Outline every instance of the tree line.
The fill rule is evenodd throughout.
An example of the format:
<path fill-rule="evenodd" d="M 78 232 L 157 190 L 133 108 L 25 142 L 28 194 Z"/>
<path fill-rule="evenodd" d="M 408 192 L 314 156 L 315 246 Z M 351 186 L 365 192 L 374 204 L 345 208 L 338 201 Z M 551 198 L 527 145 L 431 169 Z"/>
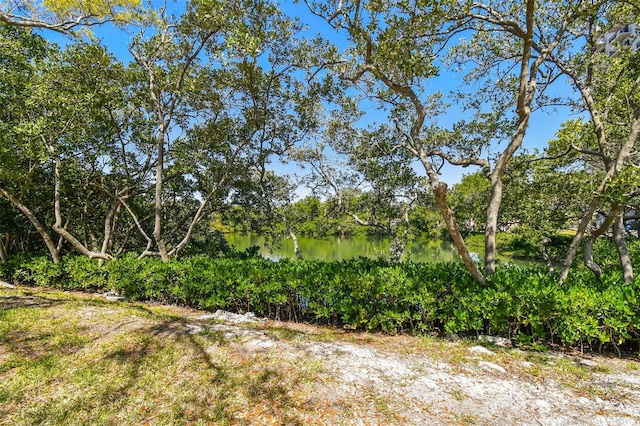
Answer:
<path fill-rule="evenodd" d="M 0 258 L 46 250 L 54 262 L 72 251 L 103 262 L 128 252 L 168 259 L 181 257 L 194 239 L 208 239 L 211 222 L 243 221 L 263 231 L 278 230 L 293 239 L 304 230 L 300 207 L 314 210 L 319 217 L 339 217 L 366 229 L 393 236 L 391 259 L 399 259 L 411 233 L 445 229 L 470 273 L 480 285 L 496 271 L 497 231 L 518 229 L 543 245 L 564 228 L 576 230 L 564 257 L 559 280 L 564 282 L 580 250 L 585 264 L 599 278 L 602 272 L 592 251 L 596 239 L 610 234 L 627 284 L 635 279 L 626 241 L 632 235 L 627 226 L 637 220 L 639 187 L 637 142 L 640 125 L 638 52 L 632 38 L 611 41 L 614 50 L 602 50 L 603 38 L 638 19 L 638 1 L 471 2 L 379 1 L 305 1 L 306 13 L 298 18 L 276 3 L 262 0 L 191 0 L 177 15 L 164 8 L 150 11 L 134 0 L 64 1 L 24 1 L 0 6 Z M 533 113 L 556 110 L 574 112 L 544 150 L 527 152 L 521 148 Z M 117 24 L 134 36 L 125 47 L 131 60 L 118 59 L 86 30 L 107 22 Z M 484 266 L 474 261 L 464 237 L 470 232 L 484 232 Z M 444 165 L 473 169 L 457 186 L 450 189 L 441 176 Z M 324 21 L 332 36 L 306 36 L 305 18 Z M 297 177 L 277 173 L 279 163 L 296 163 L 307 172 Z M 46 39 L 46 30 L 69 34 L 69 43 L 62 49 Z M 292 203 L 302 185 L 323 202 Z M 436 88 L 443 75 L 458 83 L 450 92 Z"/>

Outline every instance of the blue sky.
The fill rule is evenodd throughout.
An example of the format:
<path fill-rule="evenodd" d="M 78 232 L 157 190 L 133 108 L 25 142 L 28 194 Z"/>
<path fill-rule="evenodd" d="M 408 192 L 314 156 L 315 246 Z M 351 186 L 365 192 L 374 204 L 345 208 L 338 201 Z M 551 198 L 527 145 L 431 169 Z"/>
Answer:
<path fill-rule="evenodd" d="M 555 133 L 563 122 L 570 118 L 570 111 L 566 108 L 561 108 L 556 111 L 536 111 L 532 116 L 523 147 L 525 149 L 544 149 L 549 139 L 553 138 Z M 311 14 L 303 3 L 295 4 L 290 1 L 280 2 L 285 13 L 300 17 L 301 21 L 309 26 L 304 35 L 310 37 L 320 34 L 336 43 L 340 43 L 340 36 L 321 19 Z M 126 48 L 135 35 L 135 31 L 125 32 L 108 24 L 103 26 L 92 28 L 94 35 L 101 40 L 117 58 L 125 62 L 132 60 Z M 430 87 L 446 92 L 455 88 L 459 81 L 460 76 L 450 73 L 445 70 L 440 77 L 427 82 Z M 472 172 L 473 168 L 464 168 L 450 166 L 443 168 L 443 180 L 451 185 L 459 181 L 463 174 Z M 372 105 L 368 107 L 364 104 L 367 114 L 363 121 L 369 123 L 384 120 L 384 115 Z M 448 127 L 459 118 L 460 112 L 454 107 L 450 112 L 439 118 L 439 124 L 444 127 Z M 304 173 L 296 165 L 285 165 L 275 162 L 273 167 L 282 173 Z M 183 10 L 186 3 L 184 0 L 167 0 L 169 10 L 178 13 Z M 60 44 L 65 44 L 69 41 L 66 37 L 53 32 L 44 32 L 47 38 Z M 567 94 L 567 88 L 560 83 L 554 88 L 563 94 Z M 164 4 L 164 0 L 152 0 L 152 5 L 157 8 Z M 417 166 L 416 170 L 422 173 L 421 169 Z"/>

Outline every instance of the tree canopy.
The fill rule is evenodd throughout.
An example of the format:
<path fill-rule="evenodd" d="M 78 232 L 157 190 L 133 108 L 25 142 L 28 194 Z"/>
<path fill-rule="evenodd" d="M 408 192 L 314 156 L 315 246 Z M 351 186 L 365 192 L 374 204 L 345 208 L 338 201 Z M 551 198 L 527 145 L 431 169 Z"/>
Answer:
<path fill-rule="evenodd" d="M 640 37 L 624 26 L 640 22 L 635 2 L 527 2 L 321 1 L 305 1 L 306 12 L 300 16 L 267 0 L 192 0 L 179 8 L 146 9 L 139 0 L 46 0 L 0 2 L 0 218 L 0 260 L 18 251 L 46 250 L 55 262 L 69 250 L 106 262 L 126 252 L 169 259 L 181 256 L 193 242 L 211 239 L 214 226 L 241 227 L 297 240 L 297 233 L 364 232 L 393 236 L 391 259 L 400 259 L 406 242 L 418 233 L 448 234 L 468 270 L 479 284 L 496 271 L 498 231 L 530 236 L 544 256 L 546 242 L 563 230 L 573 232 L 573 242 L 565 251 L 561 279 L 565 279 L 581 248 L 584 264 L 598 276 L 601 270 L 592 248 L 597 239 L 608 234 L 614 241 L 626 283 L 635 279 L 626 244 L 638 210 L 639 58 Z M 524 150 L 532 115 L 562 107 L 579 115 L 566 120 L 553 139 L 536 150 Z M 45 37 L 51 30 L 68 34 L 108 22 L 118 24 L 131 35 L 129 43 L 108 47 L 90 38 L 72 38 L 61 48 Z M 481 267 L 464 238 L 476 233 L 484 234 L 484 261 Z M 334 32 L 327 36 L 310 36 L 305 20 L 312 18 Z M 448 182 L 442 170 L 467 167 L 461 182 Z M 120 59 L 109 51 L 127 51 L 132 60 Z M 312 198 L 296 200 L 305 185 Z M 626 37 L 609 36 L 626 28 Z M 608 51 L 602 49 L 603 39 L 611 41 Z M 443 77 L 455 82 L 440 88 Z"/>

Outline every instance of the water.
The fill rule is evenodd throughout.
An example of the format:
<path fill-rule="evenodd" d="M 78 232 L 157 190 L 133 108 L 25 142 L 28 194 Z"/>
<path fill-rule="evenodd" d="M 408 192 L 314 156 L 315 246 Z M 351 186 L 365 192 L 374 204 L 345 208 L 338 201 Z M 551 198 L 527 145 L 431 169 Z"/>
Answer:
<path fill-rule="evenodd" d="M 299 244 L 303 258 L 309 260 L 341 260 L 363 256 L 371 258 L 388 258 L 389 249 L 391 238 L 359 236 L 345 238 L 333 237 L 321 238 L 299 237 Z M 403 255 L 403 260 L 432 263 L 445 262 L 458 262 L 460 258 L 452 244 L 447 242 L 424 239 L 418 239 L 409 243 Z M 251 246 L 261 246 L 260 255 L 271 259 L 294 258 L 293 245 L 291 239 L 283 239 L 278 247 L 267 247 L 263 236 L 252 234 L 243 235 L 237 233 L 226 235 L 227 241 L 238 250 L 242 251 Z"/>

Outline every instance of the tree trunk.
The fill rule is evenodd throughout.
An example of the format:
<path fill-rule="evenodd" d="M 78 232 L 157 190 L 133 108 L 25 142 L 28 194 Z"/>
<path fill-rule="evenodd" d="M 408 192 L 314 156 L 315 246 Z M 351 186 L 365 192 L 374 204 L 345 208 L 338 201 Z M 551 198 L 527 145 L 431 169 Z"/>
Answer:
<path fill-rule="evenodd" d="M 598 264 L 593 260 L 593 245 L 597 239 L 605 233 L 612 225 L 622 209 L 623 206 L 619 204 L 612 204 L 611 208 L 604 221 L 599 228 L 593 231 L 589 237 L 585 239 L 583 250 L 584 254 L 584 265 L 593 272 L 597 281 L 601 282 L 601 277 L 602 271 Z"/>
<path fill-rule="evenodd" d="M 169 258 L 165 242 L 162 237 L 162 220 L 163 208 L 162 199 L 163 181 L 164 159 L 164 129 L 162 128 L 158 131 L 157 142 L 157 150 L 158 156 L 156 170 L 155 197 L 154 216 L 154 229 L 152 234 L 156 243 L 160 256 L 163 262 L 168 262 Z"/>
<path fill-rule="evenodd" d="M 601 197 L 594 197 L 591 202 L 585 214 L 582 218 L 564 261 L 563 265 L 563 269 L 560 276 L 559 283 L 562 284 L 568 276 L 569 271 L 577 254 L 578 249 L 583 239 L 589 224 L 593 215 L 596 211 L 601 201 Z"/>
<path fill-rule="evenodd" d="M 614 240 L 619 256 L 625 284 L 630 284 L 634 282 L 634 276 L 633 267 L 626 244 L 624 236 L 624 215 L 619 215 L 613 223 L 613 232 Z"/>
<path fill-rule="evenodd" d="M 583 250 L 584 264 L 589 270 L 591 270 L 595 277 L 598 282 L 601 282 L 602 269 L 600 267 L 593 259 L 593 245 L 598 236 L 591 235 L 584 240 Z"/>
<path fill-rule="evenodd" d="M 120 206 L 120 200 L 116 197 L 112 203 L 108 213 L 105 219 L 104 228 L 104 235 L 102 243 L 100 253 L 107 254 L 112 238 L 112 232 L 115 225 L 115 221 L 116 213 Z M 101 267 L 104 259 L 100 259 L 99 263 Z"/>
<path fill-rule="evenodd" d="M 299 242 L 296 235 L 290 225 L 289 222 L 284 214 L 277 212 L 276 213 L 280 218 L 285 226 L 285 229 L 291 239 L 293 243 L 294 254 L 298 260 L 302 260 L 303 258 L 301 251 L 300 252 Z"/>
<path fill-rule="evenodd" d="M 111 260 L 111 256 L 90 250 L 79 241 L 62 226 L 62 220 L 60 196 L 60 170 L 61 162 L 59 158 L 56 158 L 55 162 L 54 177 L 54 208 L 55 222 L 52 227 L 54 231 L 72 245 L 75 250 L 91 259 L 98 258 L 98 259 Z"/>
<path fill-rule="evenodd" d="M 398 263 L 402 261 L 402 256 L 406 247 L 407 242 L 406 233 L 396 233 L 393 238 L 393 240 L 390 245 L 389 256 L 390 261 L 394 263 Z"/>
<path fill-rule="evenodd" d="M 108 253 L 112 252 L 116 240 L 118 236 L 118 229 L 120 222 L 120 218 L 122 214 L 122 206 L 123 205 L 119 204 L 112 220 L 111 231 L 109 239 L 107 243 L 107 248 L 106 252 Z"/>
<path fill-rule="evenodd" d="M 499 178 L 496 184 L 492 184 L 491 194 L 488 206 L 487 207 L 487 217 L 485 227 L 485 270 L 488 275 L 495 273 L 495 264 L 497 248 L 496 247 L 496 240 L 498 216 L 502 197 L 502 180 Z"/>
<path fill-rule="evenodd" d="M 446 197 L 446 193 L 447 185 L 441 182 L 432 185 L 433 192 L 441 214 L 446 224 L 453 242 L 465 265 L 475 280 L 484 286 L 486 282 L 485 278 L 471 256 L 460 232 L 452 212 L 449 207 Z"/>
<path fill-rule="evenodd" d="M 41 236 L 50 253 L 51 256 L 54 263 L 58 263 L 60 260 L 58 251 L 54 242 L 44 226 L 39 221 L 35 215 L 23 204 L 19 200 L 0 187 L 0 194 L 6 198 L 26 216 Z"/>
<path fill-rule="evenodd" d="M 522 144 L 528 124 L 530 113 L 530 105 L 523 106 L 526 111 L 521 118 L 517 131 L 509 145 L 501 155 L 491 175 L 491 193 L 487 209 L 487 216 L 485 230 L 485 270 L 488 275 L 495 273 L 496 247 L 496 238 L 499 212 L 502 200 L 503 192 L 503 184 L 502 177 L 509 161 Z"/>
<path fill-rule="evenodd" d="M 228 174 L 225 174 L 209 193 L 205 199 L 201 203 L 192 220 L 184 237 L 167 255 L 178 257 L 181 253 L 188 245 L 195 229 L 204 215 L 205 209 L 209 202 L 218 191 L 218 190 L 226 181 Z"/>
<path fill-rule="evenodd" d="M 543 59 L 549 53 L 545 51 L 531 64 L 533 41 L 535 30 L 535 0 L 527 0 L 526 7 L 526 33 L 522 35 L 523 41 L 516 112 L 518 116 L 518 124 L 515 132 L 509 144 L 501 154 L 491 175 L 491 194 L 487 209 L 487 220 L 485 230 L 485 270 L 488 275 L 495 273 L 496 247 L 496 237 L 499 211 L 501 205 L 503 190 L 503 184 L 502 177 L 508 163 L 516 151 L 521 147 L 528 125 L 531 112 L 531 104 L 534 98 L 537 84 L 536 80 L 538 69 Z"/>
<path fill-rule="evenodd" d="M 303 257 L 300 250 L 299 243 L 299 242 L 295 233 L 287 226 L 288 230 L 289 236 L 292 240 L 293 244 L 294 252 L 296 259 L 301 260 L 303 259 Z"/>
<path fill-rule="evenodd" d="M 636 115 L 633 120 L 629 134 L 618 152 L 616 160 L 608 169 L 600 184 L 596 190 L 594 197 L 580 223 L 578 229 L 565 259 L 563 269 L 560 276 L 559 284 L 562 284 L 566 279 L 584 234 L 591 219 L 601 202 L 603 195 L 608 187 L 609 183 L 616 177 L 633 151 L 636 142 L 640 133 L 640 117 Z M 590 92 L 589 88 L 580 88 L 583 98 L 589 107 L 592 122 L 595 128 L 595 133 L 600 147 L 606 147 L 606 140 L 605 123 L 602 121 Z M 636 83 L 640 83 L 640 77 L 637 78 Z"/>
<path fill-rule="evenodd" d="M 407 148 L 419 158 L 424 167 L 428 177 L 434 197 L 438 205 L 439 210 L 454 244 L 466 267 L 474 279 L 484 287 L 486 284 L 486 279 L 478 267 L 471 255 L 461 234 L 452 211 L 449 207 L 447 199 L 447 187 L 446 183 L 440 181 L 438 174 L 435 170 L 426 152 L 423 148 L 416 149 L 416 148 L 409 147 Z M 414 127 L 412 131 L 414 140 L 418 140 L 417 135 L 417 131 L 420 127 L 420 121 Z"/>
<path fill-rule="evenodd" d="M 4 263 L 5 262 L 7 261 L 8 257 L 8 250 L 4 240 L 5 236 L 5 234 L 1 234 L 3 235 L 0 235 L 0 262 Z"/>
<path fill-rule="evenodd" d="M 408 206 L 404 210 L 402 219 L 392 220 L 389 226 L 393 239 L 390 245 L 389 256 L 390 261 L 394 263 L 399 263 L 401 260 L 407 244 L 409 235 L 408 234 L 409 223 L 408 214 Z"/>
<path fill-rule="evenodd" d="M 58 235 L 57 250 L 59 254 L 62 250 L 63 246 L 63 244 L 65 240 L 62 236 Z M 67 217 L 67 218 L 63 227 L 66 229 L 68 226 L 70 221 L 70 217 Z"/>
<path fill-rule="evenodd" d="M 147 246 L 146 247 L 139 256 L 139 259 L 149 255 L 156 254 L 150 252 L 150 249 L 153 244 L 153 240 L 148 236 L 137 217 L 133 211 L 126 202 L 124 198 L 119 198 L 120 202 L 125 208 L 134 222 L 140 234 L 144 237 L 147 242 Z"/>

